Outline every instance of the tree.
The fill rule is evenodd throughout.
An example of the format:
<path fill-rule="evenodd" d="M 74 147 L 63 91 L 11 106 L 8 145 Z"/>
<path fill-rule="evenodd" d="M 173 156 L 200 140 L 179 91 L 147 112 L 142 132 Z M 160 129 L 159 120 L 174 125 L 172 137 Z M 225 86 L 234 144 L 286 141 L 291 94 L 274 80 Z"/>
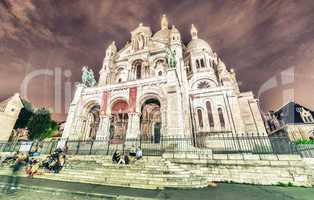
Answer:
<path fill-rule="evenodd" d="M 57 122 L 52 120 L 50 123 L 50 127 L 49 128 L 41 137 L 41 139 L 48 138 L 52 137 L 59 129 L 59 126 Z"/>
<path fill-rule="evenodd" d="M 44 139 L 46 135 L 46 132 L 50 129 L 52 125 L 51 114 L 46 108 L 39 108 L 34 112 L 27 125 L 27 126 L 29 130 L 29 139 L 33 140 L 34 139 Z"/>
<path fill-rule="evenodd" d="M 30 118 L 32 117 L 33 113 L 34 112 L 33 107 L 31 103 L 24 99 L 22 99 L 23 107 L 20 112 L 14 128 L 15 129 L 21 128 L 25 128 L 29 122 Z"/>

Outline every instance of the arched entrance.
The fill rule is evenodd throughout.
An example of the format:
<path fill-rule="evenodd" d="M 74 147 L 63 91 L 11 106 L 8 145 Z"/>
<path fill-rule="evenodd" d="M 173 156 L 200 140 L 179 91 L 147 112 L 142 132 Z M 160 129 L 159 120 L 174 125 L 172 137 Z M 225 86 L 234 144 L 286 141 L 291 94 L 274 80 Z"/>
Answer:
<path fill-rule="evenodd" d="M 160 143 L 161 131 L 162 124 L 161 123 L 161 117 L 160 102 L 158 99 L 152 98 L 151 99 L 147 99 L 143 104 L 141 108 L 140 128 L 141 130 L 141 139 L 144 140 L 150 140 L 154 142 L 155 143 Z"/>
<path fill-rule="evenodd" d="M 100 111 L 100 106 L 98 105 L 94 105 L 89 108 L 88 109 L 87 115 L 85 119 L 83 121 L 83 139 L 95 139 L 99 127 L 100 119 L 100 115 L 99 117 Z"/>
<path fill-rule="evenodd" d="M 111 143 L 123 143 L 125 140 L 126 133 L 128 125 L 128 104 L 126 101 L 122 100 L 118 100 L 112 105 L 110 121 L 110 130 L 109 128 L 110 133 L 110 137 Z"/>

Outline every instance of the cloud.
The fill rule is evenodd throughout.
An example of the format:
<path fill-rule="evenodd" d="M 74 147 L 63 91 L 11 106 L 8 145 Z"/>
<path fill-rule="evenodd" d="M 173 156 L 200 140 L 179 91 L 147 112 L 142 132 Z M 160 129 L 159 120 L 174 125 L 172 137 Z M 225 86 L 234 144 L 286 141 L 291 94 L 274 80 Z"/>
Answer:
<path fill-rule="evenodd" d="M 185 43 L 190 41 L 190 27 L 193 22 L 199 30 L 199 36 L 209 42 L 212 48 L 217 51 L 229 68 L 235 68 L 243 90 L 253 90 L 256 94 L 262 84 L 274 75 L 278 75 L 283 71 L 291 67 L 295 68 L 295 82 L 287 86 L 275 88 L 264 93 L 261 97 L 262 106 L 266 109 L 272 109 L 282 104 L 282 91 L 287 87 L 295 89 L 296 100 L 314 109 L 313 98 L 308 91 L 314 79 L 309 75 L 314 74 L 313 62 L 314 38 L 314 28 L 311 24 L 314 20 L 314 1 L 302 0 L 296 1 L 276 0 L 278 1 L 268 0 L 263 1 L 253 0 L 234 1 L 224 0 L 207 1 L 199 0 L 147 0 L 143 1 L 137 0 L 95 0 L 91 2 L 83 0 L 69 1 L 4 0 L 0 2 L 0 85 L 10 82 L 10 87 L 1 88 L 0 93 L 1 98 L 9 96 L 19 90 L 19 84 L 26 74 L 37 69 L 53 69 L 60 66 L 63 70 L 70 69 L 72 73 L 71 81 L 74 82 L 80 79 L 80 68 L 84 65 L 88 65 L 93 68 L 97 77 L 105 50 L 111 41 L 115 39 L 120 49 L 130 38 L 130 32 L 137 27 L 140 22 L 150 26 L 155 33 L 160 27 L 160 18 L 163 13 L 167 14 L 170 24 L 174 24 L 179 30 Z M 33 100 L 39 105 L 52 105 L 52 101 L 36 93 L 43 86 L 50 97 L 54 91 L 51 85 L 42 86 L 42 79 L 35 81 L 30 88 Z M 63 114 L 58 114 L 62 119 Z"/>

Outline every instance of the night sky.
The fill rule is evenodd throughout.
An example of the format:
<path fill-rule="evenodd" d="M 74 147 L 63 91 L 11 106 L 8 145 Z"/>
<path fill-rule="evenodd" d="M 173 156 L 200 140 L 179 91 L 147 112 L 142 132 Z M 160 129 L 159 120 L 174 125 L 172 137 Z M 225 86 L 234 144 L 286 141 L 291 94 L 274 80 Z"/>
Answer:
<path fill-rule="evenodd" d="M 110 1 L 104 0 L 94 1 L 80 0 L 0 0 L 0 100 L 4 100 L 16 92 L 21 92 L 21 85 L 27 74 L 45 70 L 54 74 L 39 76 L 31 80 L 27 88 L 28 100 L 32 101 L 35 106 L 46 106 L 53 109 L 55 102 L 55 93 L 62 93 L 63 111 L 65 99 L 64 91 L 58 91 L 59 87 L 63 88 L 70 83 L 74 86 L 75 82 L 80 81 L 82 65 L 87 65 L 93 69 L 98 78 L 98 73 L 107 47 L 114 39 L 119 49 L 130 39 L 130 32 L 142 22 L 152 28 L 153 33 L 160 29 L 160 19 L 163 13 L 167 15 L 170 25 L 174 24 L 181 33 L 185 45 L 190 39 L 190 29 L 192 22 L 198 29 L 199 37 L 208 41 L 214 51 L 218 53 L 229 69 L 235 68 L 242 92 L 252 90 L 260 99 L 261 106 L 263 111 L 279 108 L 288 99 L 286 94 L 294 93 L 294 101 L 314 109 L 314 0 L 246 0 L 227 1 L 219 0 L 183 0 L 177 1 L 171 0 L 116 0 Z M 54 117 L 59 120 L 65 119 L 65 112 L 55 110 Z M 55 76 L 61 77 L 61 85 L 55 86 Z"/>

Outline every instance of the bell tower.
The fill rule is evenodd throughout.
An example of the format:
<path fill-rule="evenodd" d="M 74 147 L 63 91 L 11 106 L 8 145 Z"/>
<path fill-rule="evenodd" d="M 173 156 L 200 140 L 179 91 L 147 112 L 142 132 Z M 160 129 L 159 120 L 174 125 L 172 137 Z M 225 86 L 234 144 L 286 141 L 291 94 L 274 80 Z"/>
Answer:
<path fill-rule="evenodd" d="M 98 85 L 101 86 L 105 85 L 107 82 L 107 77 L 110 72 L 110 68 L 114 63 L 114 58 L 116 54 L 117 50 L 117 48 L 114 41 L 109 45 L 109 46 L 106 51 L 106 54 L 104 59 L 102 68 L 99 73 L 100 74 L 99 81 Z"/>

